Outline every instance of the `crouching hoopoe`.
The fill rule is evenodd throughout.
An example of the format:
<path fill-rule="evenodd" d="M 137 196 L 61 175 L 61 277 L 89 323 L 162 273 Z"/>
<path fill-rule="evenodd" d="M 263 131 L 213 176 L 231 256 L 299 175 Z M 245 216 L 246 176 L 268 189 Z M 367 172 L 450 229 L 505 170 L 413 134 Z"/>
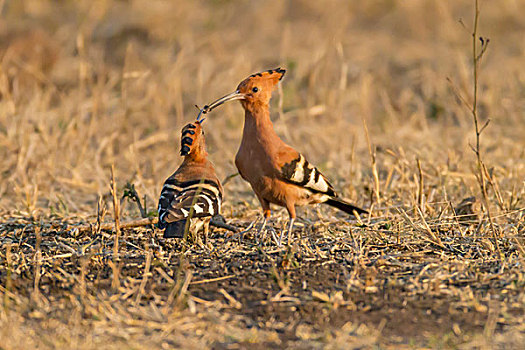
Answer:
<path fill-rule="evenodd" d="M 273 125 L 270 119 L 269 104 L 273 90 L 285 74 L 285 70 L 279 68 L 255 74 L 242 81 L 234 92 L 219 99 L 203 108 L 203 113 L 207 113 L 218 106 L 228 101 L 235 100 L 240 100 L 245 112 L 245 119 L 242 140 L 234 162 L 242 178 L 249 182 L 261 204 L 264 217 L 263 224 L 259 232 L 263 230 L 271 214 L 270 203 L 285 207 L 289 213 L 290 219 L 288 230 L 288 236 L 290 237 L 296 215 L 295 206 L 316 203 L 324 203 L 351 214 L 368 212 L 338 197 L 333 187 L 317 168 L 313 166 L 299 153 L 280 139 L 274 130 Z M 283 230 L 277 242 L 280 246 L 283 236 Z"/>
<path fill-rule="evenodd" d="M 220 212 L 223 190 L 215 172 L 213 164 L 207 159 L 204 134 L 201 123 L 203 118 L 185 126 L 181 133 L 181 147 L 180 154 L 185 158 L 179 167 L 165 182 L 162 189 L 158 205 L 159 225 L 161 229 L 165 228 L 164 238 L 182 238 L 186 230 L 197 240 L 197 232 L 204 227 L 204 241 L 206 245 L 210 219 Z"/>

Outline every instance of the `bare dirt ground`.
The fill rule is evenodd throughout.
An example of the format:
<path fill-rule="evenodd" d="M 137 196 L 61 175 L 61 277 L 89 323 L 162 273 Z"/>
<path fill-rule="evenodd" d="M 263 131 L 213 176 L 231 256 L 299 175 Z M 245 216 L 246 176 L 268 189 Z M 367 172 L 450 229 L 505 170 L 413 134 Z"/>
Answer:
<path fill-rule="evenodd" d="M 481 192 L 471 109 L 473 101 L 472 25 L 474 1 L 307 1 L 235 1 L 7 0 L 0 4 L 0 349 L 105 349 L 182 348 L 249 349 L 284 348 L 313 349 L 397 349 L 402 348 L 521 349 L 525 343 L 525 145 L 524 0 L 480 1 L 479 36 L 491 40 L 479 66 L 477 103 L 480 128 L 490 119 L 480 138 L 487 201 Z M 113 167 L 121 224 L 141 218 L 137 205 L 122 194 L 133 184 L 149 216 L 153 218 L 161 185 L 181 161 L 178 152 L 180 128 L 196 117 L 195 103 L 201 106 L 233 90 L 242 79 L 255 72 L 280 66 L 288 70 L 271 104 L 276 132 L 322 170 L 342 195 L 372 213 L 356 220 L 324 206 L 300 209 L 292 243 L 280 249 L 268 240 L 260 247 L 250 233 L 242 243 L 230 239 L 231 232 L 213 227 L 209 249 L 164 238 L 153 225 L 117 231 L 110 184 Z M 223 215 L 230 224 L 245 228 L 259 216 L 259 205 L 249 186 L 237 176 L 233 161 L 240 139 L 243 120 L 242 108 L 233 102 L 209 114 L 205 124 L 208 150 L 226 190 Z M 270 225 L 278 232 L 287 224 L 285 211 L 275 207 Z"/>
<path fill-rule="evenodd" d="M 222 230 L 215 230 L 211 241 L 214 249 L 189 248 L 178 241 L 161 239 L 157 229 L 141 229 L 125 231 L 119 258 L 120 285 L 113 290 L 112 250 L 113 238 L 110 232 L 72 234 L 63 230 L 63 221 L 45 223 L 39 244 L 35 241 L 34 227 L 40 228 L 40 223 L 34 225 L 23 219 L 9 220 L 2 227 L 4 242 L 11 241 L 9 263 L 3 268 L 2 281 L 5 304 L 24 308 L 22 325 L 36 331 L 35 344 L 63 344 L 69 346 L 100 346 L 110 339 L 112 345 L 149 346 L 185 347 L 188 341 L 218 349 L 284 347 L 315 348 L 327 346 L 344 348 L 381 347 L 485 347 L 493 344 L 506 348 L 518 348 L 523 340 L 524 305 L 523 300 L 524 275 L 519 256 L 508 240 L 499 241 L 504 264 L 491 253 L 488 241 L 467 233 L 462 237 L 455 237 L 452 230 L 442 235 L 443 246 L 439 246 L 408 234 L 406 228 L 400 231 L 381 228 L 384 224 L 361 225 L 337 221 L 308 225 L 299 231 L 302 237 L 287 247 L 259 247 L 249 238 L 241 244 L 224 238 L 228 235 Z M 72 342 L 70 333 L 48 333 L 53 321 L 65 328 L 89 333 Z M 21 327 L 8 312 L 4 315 L 3 336 L 7 339 L 13 327 Z M 27 339 L 10 339 L 8 348 L 27 343 Z M 35 283 L 35 270 L 40 277 Z M 11 271 L 6 280 L 6 269 Z"/>

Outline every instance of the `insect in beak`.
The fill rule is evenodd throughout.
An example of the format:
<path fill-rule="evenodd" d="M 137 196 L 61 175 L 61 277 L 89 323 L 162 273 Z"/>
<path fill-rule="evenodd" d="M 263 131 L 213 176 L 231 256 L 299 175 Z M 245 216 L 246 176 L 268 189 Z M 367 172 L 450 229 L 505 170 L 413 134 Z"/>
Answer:
<path fill-rule="evenodd" d="M 201 124 L 205 121 L 206 118 L 202 115 L 206 113 L 205 110 L 205 108 L 201 108 L 203 109 L 200 109 L 199 113 L 196 119 L 197 122 Z"/>

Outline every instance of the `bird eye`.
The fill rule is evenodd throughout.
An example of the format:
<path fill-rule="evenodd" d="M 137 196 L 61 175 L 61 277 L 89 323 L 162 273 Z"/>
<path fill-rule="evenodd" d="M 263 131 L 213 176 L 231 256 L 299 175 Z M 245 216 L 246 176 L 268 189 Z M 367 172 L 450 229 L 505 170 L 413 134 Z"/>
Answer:
<path fill-rule="evenodd" d="M 252 92 L 257 93 L 259 91 L 258 87 L 253 87 L 252 90 Z"/>

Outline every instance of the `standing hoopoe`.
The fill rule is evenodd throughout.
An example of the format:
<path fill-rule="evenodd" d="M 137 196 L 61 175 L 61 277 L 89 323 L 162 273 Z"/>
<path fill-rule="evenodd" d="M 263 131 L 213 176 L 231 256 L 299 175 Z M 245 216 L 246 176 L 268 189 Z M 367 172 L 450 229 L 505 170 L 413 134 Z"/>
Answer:
<path fill-rule="evenodd" d="M 285 207 L 289 213 L 290 219 L 288 230 L 288 236 L 290 237 L 296 215 L 295 206 L 316 203 L 325 203 L 351 214 L 368 212 L 337 197 L 336 193 L 333 187 L 317 168 L 313 166 L 299 153 L 280 139 L 276 133 L 270 120 L 269 103 L 272 93 L 275 87 L 285 74 L 285 70 L 279 68 L 252 75 L 239 84 L 236 91 L 221 98 L 203 108 L 203 113 L 207 113 L 218 106 L 228 101 L 235 100 L 240 100 L 245 112 L 245 121 L 241 144 L 235 159 L 235 163 L 242 178 L 249 182 L 262 206 L 264 218 L 260 233 L 264 228 L 271 214 L 270 203 Z M 283 230 L 277 242 L 280 246 L 283 236 Z"/>
<path fill-rule="evenodd" d="M 187 125 L 182 129 L 180 154 L 184 157 L 184 161 L 179 167 L 165 182 L 162 189 L 158 207 L 159 219 L 159 228 L 165 228 L 164 238 L 182 238 L 186 229 L 197 239 L 196 233 L 204 226 L 204 241 L 206 245 L 210 219 L 220 212 L 223 190 L 217 177 L 212 163 L 208 161 L 205 146 L 204 132 L 201 125 L 203 118 Z"/>

